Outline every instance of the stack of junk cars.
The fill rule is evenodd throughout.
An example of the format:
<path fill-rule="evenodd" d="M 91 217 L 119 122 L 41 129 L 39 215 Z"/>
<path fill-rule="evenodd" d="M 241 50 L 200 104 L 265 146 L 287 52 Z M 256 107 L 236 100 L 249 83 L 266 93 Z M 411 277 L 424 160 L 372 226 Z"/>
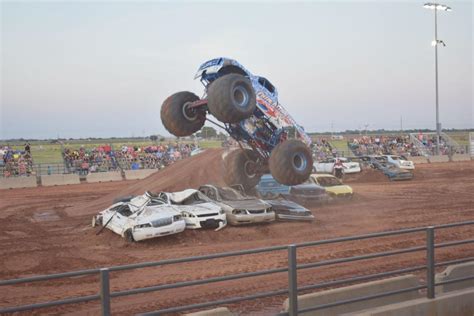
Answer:
<path fill-rule="evenodd" d="M 106 228 L 120 235 L 128 242 L 138 241 L 163 236 L 180 233 L 187 229 L 209 229 L 220 230 L 228 224 L 234 226 L 272 222 L 276 220 L 287 221 L 314 221 L 314 216 L 304 205 L 312 205 L 325 204 L 342 194 L 333 192 L 346 192 L 336 187 L 347 187 L 352 195 L 352 188 L 340 184 L 339 180 L 330 175 L 325 175 L 338 181 L 333 182 L 327 181 L 320 184 L 316 181 L 318 175 L 313 175 L 306 183 L 293 186 L 281 185 L 269 174 L 263 176 L 260 182 L 255 189 L 255 196 L 246 194 L 242 186 L 223 187 L 207 184 L 195 189 L 189 189 L 178 192 L 166 192 L 154 193 L 147 191 L 142 195 L 125 197 L 115 200 L 114 204 L 93 217 L 92 226 L 101 226 L 97 234 Z"/>
<path fill-rule="evenodd" d="M 131 242 L 180 233 L 187 229 L 212 229 L 218 231 L 229 225 L 234 226 L 272 222 L 276 220 L 285 221 L 314 221 L 314 216 L 305 206 L 323 205 L 333 201 L 352 199 L 354 194 L 353 189 L 331 174 L 335 160 L 328 159 L 314 164 L 313 172 L 307 181 L 301 184 L 289 186 L 280 183 L 273 178 L 271 174 L 264 174 L 249 195 L 241 184 L 225 187 L 208 184 L 195 189 L 189 189 L 178 192 L 162 192 L 158 193 L 146 192 L 142 195 L 119 198 L 108 208 L 92 218 L 92 227 L 101 226 L 97 234 L 106 228 L 123 237 L 126 241 Z M 414 163 L 400 156 L 386 155 L 357 157 L 360 162 L 355 159 L 344 159 L 345 173 L 361 172 L 361 165 L 382 171 L 391 180 L 403 180 L 413 178 Z"/>
<path fill-rule="evenodd" d="M 221 187 L 207 184 L 202 186 L 198 190 L 188 189 L 183 191 L 170 193 L 166 192 L 154 193 L 148 191 L 139 196 L 121 198 L 108 208 L 93 217 L 92 226 L 102 226 L 97 235 L 105 228 L 109 229 L 123 237 L 128 242 L 138 241 L 182 232 L 186 229 L 195 229 L 206 228 L 218 230 L 224 228 L 227 224 L 236 226 L 241 225 L 273 222 L 277 220 L 314 220 L 312 213 L 304 207 L 294 202 L 285 200 L 281 197 L 277 196 L 269 200 L 265 200 L 245 194 L 240 186 L 230 187 Z"/>

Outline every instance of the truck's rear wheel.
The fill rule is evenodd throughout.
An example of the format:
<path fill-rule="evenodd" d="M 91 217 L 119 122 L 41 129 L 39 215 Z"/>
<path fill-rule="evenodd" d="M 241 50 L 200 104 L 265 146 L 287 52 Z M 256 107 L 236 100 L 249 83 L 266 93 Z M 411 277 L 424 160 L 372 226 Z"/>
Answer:
<path fill-rule="evenodd" d="M 276 146 L 271 153 L 269 164 L 271 173 L 275 180 L 284 185 L 294 185 L 302 183 L 308 179 L 311 173 L 313 165 L 312 155 L 308 147 L 304 143 L 299 140 L 291 139 L 293 140 L 288 140 L 281 143 Z"/>
<path fill-rule="evenodd" d="M 205 122 L 205 111 L 198 109 L 188 107 L 193 102 L 199 100 L 199 97 L 192 93 L 191 92 L 183 91 L 174 94 L 168 97 L 163 103 L 161 109 L 161 119 L 164 126 L 170 133 L 178 137 L 187 136 L 191 135 L 201 129 Z"/>
<path fill-rule="evenodd" d="M 250 149 L 245 149 L 243 150 L 234 150 L 226 156 L 224 162 L 225 172 L 224 179 L 227 185 L 241 184 L 247 192 L 248 191 L 255 187 L 259 182 L 261 177 L 260 166 L 258 159 L 258 155 Z"/>
<path fill-rule="evenodd" d="M 256 106 L 256 96 L 250 80 L 242 75 L 233 73 L 219 78 L 212 82 L 208 90 L 208 108 L 211 114 L 216 117 L 219 121 L 226 123 L 236 123 L 249 117 L 254 113 Z"/>

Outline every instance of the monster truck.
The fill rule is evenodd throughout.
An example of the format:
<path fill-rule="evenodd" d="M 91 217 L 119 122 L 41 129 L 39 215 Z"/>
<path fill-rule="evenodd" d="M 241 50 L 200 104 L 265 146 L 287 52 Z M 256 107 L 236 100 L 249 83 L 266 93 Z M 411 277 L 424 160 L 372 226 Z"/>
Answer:
<path fill-rule="evenodd" d="M 261 175 L 269 171 L 278 182 L 287 185 L 296 185 L 307 180 L 311 172 L 313 163 L 310 149 L 311 139 L 278 101 L 278 93 L 274 86 L 264 77 L 253 75 L 238 62 L 227 58 L 217 58 L 208 61 L 200 66 L 194 79 L 199 78 L 205 88 L 204 98 L 200 98 L 191 92 L 178 92 L 170 96 L 163 102 L 161 110 L 161 120 L 166 129 L 172 134 L 179 137 L 188 136 L 200 130 L 207 120 L 226 130 L 230 136 L 238 142 L 241 150 L 234 150 L 224 157 L 225 174 L 224 179 L 228 185 L 242 184 L 247 191 L 258 184 Z M 210 114 L 223 124 L 221 124 L 205 117 Z"/>

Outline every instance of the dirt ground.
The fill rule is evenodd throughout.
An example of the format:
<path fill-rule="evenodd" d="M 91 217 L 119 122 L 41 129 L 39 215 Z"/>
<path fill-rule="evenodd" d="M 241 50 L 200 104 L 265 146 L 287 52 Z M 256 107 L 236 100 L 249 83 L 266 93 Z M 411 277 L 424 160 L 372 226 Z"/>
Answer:
<path fill-rule="evenodd" d="M 474 220 L 474 162 L 464 162 L 417 165 L 414 181 L 390 182 L 380 174 L 370 170 L 344 180 L 353 187 L 356 195 L 353 200 L 310 208 L 317 220 L 311 223 L 280 222 L 243 227 L 228 227 L 218 232 L 210 230 L 196 231 L 188 230 L 180 234 L 128 245 L 122 238 L 108 230 L 96 236 L 97 229 L 90 226 L 91 216 L 109 205 L 114 197 L 142 193 L 146 190 L 177 190 L 209 183 L 222 183 L 219 150 L 209 150 L 202 154 L 177 163 L 143 180 L 10 190 L 0 190 L 0 219 L 2 223 L 0 234 L 0 279 L 5 279 L 182 257 L 295 243 L 390 230 Z M 283 267 L 288 263 L 285 251 L 276 252 L 111 273 L 111 287 L 113 291 Z M 112 313 L 123 315 L 280 289 L 285 289 L 287 282 L 286 272 L 264 276 L 156 292 L 112 299 Z M 76 296 L 96 294 L 98 290 L 98 276 L 87 276 L 21 285 L 0 287 L 0 307 L 27 304 Z M 298 275 L 299 286 L 425 264 L 425 251 L 312 269 L 299 270 Z M 298 263 L 306 263 L 423 245 L 426 240 L 423 232 L 408 235 L 298 249 Z M 248 315 L 268 315 L 280 311 L 285 296 L 281 296 L 227 305 L 233 311 Z M 99 314 L 98 301 L 38 310 L 33 314 Z M 474 225 L 452 229 L 444 229 L 436 232 L 436 242 L 442 242 L 474 238 Z M 436 260 L 441 261 L 474 256 L 474 244 L 437 249 Z M 420 281 L 424 279 L 424 271 L 419 272 Z"/>

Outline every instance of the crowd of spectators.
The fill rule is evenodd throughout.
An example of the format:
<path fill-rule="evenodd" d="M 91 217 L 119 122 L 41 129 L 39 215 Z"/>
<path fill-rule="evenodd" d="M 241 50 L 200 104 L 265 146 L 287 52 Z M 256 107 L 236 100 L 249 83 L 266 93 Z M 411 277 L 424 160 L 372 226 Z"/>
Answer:
<path fill-rule="evenodd" d="M 89 149 L 82 147 L 78 149 L 64 148 L 63 153 L 64 162 L 68 171 L 83 174 L 94 172 L 112 171 L 122 169 L 126 170 L 149 169 L 160 169 L 180 159 L 190 156 L 192 150 L 196 149 L 195 145 L 185 144 L 171 144 L 165 145 L 141 146 L 130 146 L 124 145 L 116 149 L 108 145 L 100 146 L 95 148 Z"/>
<path fill-rule="evenodd" d="M 87 149 L 82 146 L 78 149 L 64 148 L 62 152 L 64 163 L 67 171 L 74 173 L 85 174 L 92 172 L 116 170 L 118 167 L 114 154 L 110 145 L 105 145 L 90 149 Z"/>
<path fill-rule="evenodd" d="M 30 176 L 33 172 L 33 163 L 29 142 L 25 146 L 24 150 L 16 150 L 8 146 L 0 146 L 0 164 L 1 176 L 5 177 L 22 176 Z"/>
<path fill-rule="evenodd" d="M 418 140 L 424 145 L 427 151 L 430 155 L 435 155 L 436 151 L 436 135 L 431 133 L 427 134 L 419 133 L 417 136 Z M 443 155 L 451 155 L 456 153 L 461 154 L 463 154 L 467 151 L 461 146 L 458 148 L 451 147 L 443 138 L 440 138 L 440 154 Z"/>
<path fill-rule="evenodd" d="M 160 169 L 176 161 L 190 156 L 192 150 L 196 149 L 195 145 L 185 144 L 170 144 L 166 145 L 162 145 L 142 147 L 122 146 L 121 150 L 115 153 L 120 165 L 124 169 L 129 169 L 133 170 L 140 169 Z"/>
<path fill-rule="evenodd" d="M 321 160 L 325 159 L 329 157 L 336 157 L 338 154 L 336 149 L 331 146 L 330 142 L 323 138 L 319 139 L 317 139 L 313 141 L 311 146 L 312 148 L 313 159 L 317 160 Z"/>
<path fill-rule="evenodd" d="M 365 155 L 379 155 L 386 154 L 412 156 L 419 156 L 422 154 L 414 144 L 410 140 L 409 134 L 402 136 L 363 136 L 351 139 L 348 143 L 348 147 L 352 150 L 354 154 L 358 156 Z"/>

